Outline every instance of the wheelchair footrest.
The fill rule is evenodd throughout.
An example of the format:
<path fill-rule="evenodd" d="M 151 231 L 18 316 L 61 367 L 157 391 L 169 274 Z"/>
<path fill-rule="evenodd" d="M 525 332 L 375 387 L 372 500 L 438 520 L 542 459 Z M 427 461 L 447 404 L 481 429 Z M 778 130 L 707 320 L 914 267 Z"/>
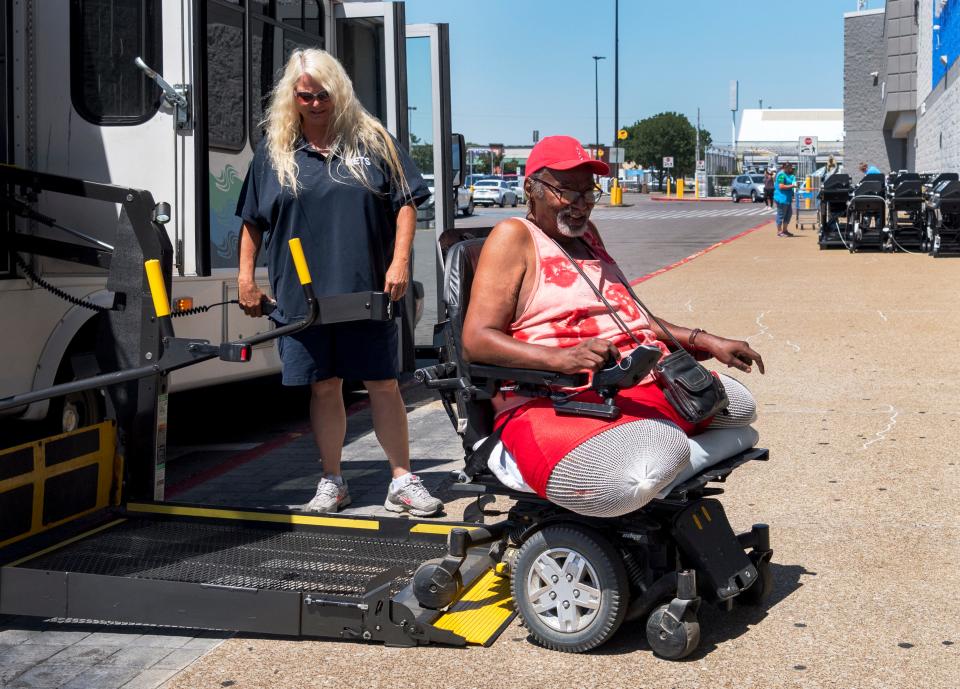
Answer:
<path fill-rule="evenodd" d="M 758 577 L 758 572 L 729 524 L 720 502 L 710 499 L 703 499 L 695 502 L 677 514 L 673 523 L 672 533 L 683 554 L 701 575 L 705 590 L 720 600 L 732 598 L 750 586 Z"/>

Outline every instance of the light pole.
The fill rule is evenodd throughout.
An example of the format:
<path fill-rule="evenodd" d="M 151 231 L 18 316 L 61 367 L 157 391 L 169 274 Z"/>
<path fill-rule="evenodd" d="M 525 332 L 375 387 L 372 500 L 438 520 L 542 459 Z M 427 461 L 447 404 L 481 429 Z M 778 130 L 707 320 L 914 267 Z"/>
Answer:
<path fill-rule="evenodd" d="M 598 63 L 600 60 L 607 59 L 603 56 L 592 56 L 595 62 L 595 145 L 599 150 L 599 108 L 598 85 Z"/>
<path fill-rule="evenodd" d="M 618 107 L 619 109 L 619 0 L 615 0 L 614 5 L 614 95 L 614 114 L 612 147 L 619 147 L 618 133 L 620 127 Z M 619 176 L 619 163 L 615 163 L 612 169 L 612 175 L 615 181 Z"/>

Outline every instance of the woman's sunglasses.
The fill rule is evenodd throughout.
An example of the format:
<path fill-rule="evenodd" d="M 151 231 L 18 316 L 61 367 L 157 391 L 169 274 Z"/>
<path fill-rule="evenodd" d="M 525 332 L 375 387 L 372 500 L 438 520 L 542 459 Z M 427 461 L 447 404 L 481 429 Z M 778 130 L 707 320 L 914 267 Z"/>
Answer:
<path fill-rule="evenodd" d="M 322 90 L 316 93 L 305 91 L 297 91 L 295 95 L 298 101 L 303 105 L 309 105 L 316 101 L 323 103 L 329 101 L 330 97 L 328 92 L 326 90 Z"/>

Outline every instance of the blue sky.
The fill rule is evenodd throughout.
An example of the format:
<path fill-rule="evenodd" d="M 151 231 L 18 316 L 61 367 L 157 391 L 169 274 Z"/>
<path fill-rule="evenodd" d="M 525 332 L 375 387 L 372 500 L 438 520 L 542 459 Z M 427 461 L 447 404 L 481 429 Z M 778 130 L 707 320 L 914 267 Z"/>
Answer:
<path fill-rule="evenodd" d="M 761 97 L 765 108 L 842 108 L 843 68 L 843 13 L 856 10 L 856 0 L 806 0 L 788 3 L 777 0 L 685 0 L 620 0 L 620 126 L 669 109 L 686 114 L 693 123 L 700 106 L 702 125 L 718 144 L 730 142 L 729 81 L 740 80 L 740 108 L 756 108 Z M 608 57 L 599 63 L 599 120 L 601 141 L 609 141 L 614 133 L 613 110 L 613 0 L 406 0 L 406 23 L 447 22 L 450 26 L 453 127 L 476 143 L 530 144 L 534 128 L 542 135 L 565 133 L 590 143 L 595 137 L 594 54 Z M 429 105 L 410 112 L 413 131 L 429 116 Z M 883 0 L 869 0 L 868 8 L 882 8 Z M 411 104 L 420 98 L 411 83 Z"/>

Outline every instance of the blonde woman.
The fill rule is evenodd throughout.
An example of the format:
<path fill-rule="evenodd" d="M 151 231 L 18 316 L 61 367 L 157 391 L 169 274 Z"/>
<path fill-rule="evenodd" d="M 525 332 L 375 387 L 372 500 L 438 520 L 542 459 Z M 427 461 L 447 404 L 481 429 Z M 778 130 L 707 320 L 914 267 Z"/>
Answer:
<path fill-rule="evenodd" d="M 324 50 L 294 50 L 273 92 L 265 120 L 266 134 L 257 149 L 241 192 L 237 213 L 243 220 L 240 242 L 239 301 L 246 314 L 259 317 L 266 296 L 254 280 L 254 268 L 262 246 L 277 307 L 270 317 L 283 324 L 298 319 L 305 311 L 302 293 L 287 248 L 287 239 L 300 237 L 311 271 L 318 296 L 384 289 L 395 301 L 403 296 L 409 285 L 408 267 L 416 220 L 416 206 L 429 196 L 429 190 L 407 154 L 361 105 L 341 64 Z M 315 496 L 304 507 L 316 512 L 334 512 L 350 503 L 350 496 L 340 468 L 346 423 L 341 387 L 344 376 L 363 380 L 369 394 L 375 432 L 393 470 L 385 507 L 392 511 L 431 517 L 443 508 L 410 470 L 407 419 L 397 380 L 397 327 L 395 322 L 361 321 L 317 326 L 279 341 L 283 385 L 311 385 L 310 420 L 323 471 Z"/>

